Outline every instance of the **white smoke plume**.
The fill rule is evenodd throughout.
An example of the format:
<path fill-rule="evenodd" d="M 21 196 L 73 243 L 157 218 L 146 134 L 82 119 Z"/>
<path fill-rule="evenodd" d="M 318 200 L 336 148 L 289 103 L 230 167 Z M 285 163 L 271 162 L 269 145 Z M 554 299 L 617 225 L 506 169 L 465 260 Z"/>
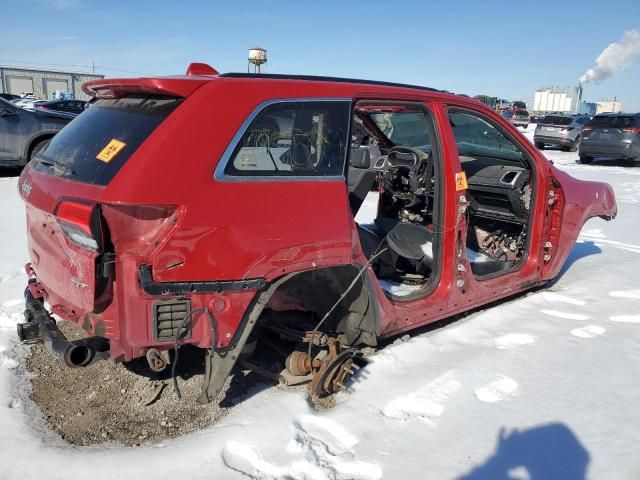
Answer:
<path fill-rule="evenodd" d="M 593 82 L 597 83 L 608 78 L 632 65 L 636 57 L 640 56 L 640 30 L 637 29 L 626 32 L 620 41 L 609 44 L 599 55 L 596 59 L 596 66 L 590 69 L 580 78 L 580 82 L 584 83 Z"/>

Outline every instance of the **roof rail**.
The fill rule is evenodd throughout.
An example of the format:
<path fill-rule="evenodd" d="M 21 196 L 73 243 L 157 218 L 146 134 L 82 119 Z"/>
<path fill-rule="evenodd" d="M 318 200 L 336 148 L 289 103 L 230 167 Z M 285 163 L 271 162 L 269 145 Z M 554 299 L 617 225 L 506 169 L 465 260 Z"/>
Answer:
<path fill-rule="evenodd" d="M 287 80 L 300 80 L 307 81 L 328 82 L 351 83 L 396 87 L 415 89 L 444 93 L 444 91 L 429 87 L 389 82 L 369 80 L 338 77 L 303 75 L 273 74 L 239 73 L 231 73 L 220 74 L 219 77 L 234 78 L 270 79 Z"/>

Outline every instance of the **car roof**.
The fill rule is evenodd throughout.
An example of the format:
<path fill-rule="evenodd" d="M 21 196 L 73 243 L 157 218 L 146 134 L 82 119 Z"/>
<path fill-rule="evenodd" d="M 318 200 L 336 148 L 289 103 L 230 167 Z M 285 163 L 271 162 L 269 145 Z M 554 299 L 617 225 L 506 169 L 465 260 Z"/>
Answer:
<path fill-rule="evenodd" d="M 212 73 L 206 73 L 201 69 L 190 73 L 191 67 L 186 75 L 178 75 L 174 76 L 110 79 L 99 79 L 84 83 L 82 88 L 87 94 L 101 98 L 115 98 L 128 94 L 151 94 L 187 97 L 200 87 L 208 83 L 226 82 L 233 83 L 257 82 L 264 85 L 277 83 L 289 85 L 295 84 L 300 85 L 307 83 L 316 86 L 326 88 L 328 84 L 333 84 L 347 95 L 374 94 L 390 94 L 405 95 L 413 93 L 423 97 L 426 93 L 430 96 L 435 96 L 442 99 L 453 98 L 465 101 L 474 106 L 483 105 L 478 100 L 430 87 L 381 81 L 324 76 L 273 74 L 231 73 L 221 74 L 207 66 Z"/>

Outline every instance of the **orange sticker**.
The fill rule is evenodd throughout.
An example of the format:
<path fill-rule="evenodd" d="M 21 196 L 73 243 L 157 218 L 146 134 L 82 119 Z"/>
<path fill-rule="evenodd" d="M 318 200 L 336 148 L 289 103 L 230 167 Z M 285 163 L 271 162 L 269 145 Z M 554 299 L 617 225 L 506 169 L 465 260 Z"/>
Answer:
<path fill-rule="evenodd" d="M 468 188 L 468 186 L 465 172 L 458 172 L 455 177 L 456 181 L 456 191 L 464 190 Z"/>
<path fill-rule="evenodd" d="M 106 163 L 110 162 L 127 144 L 116 139 L 112 139 L 100 152 L 95 158 Z"/>

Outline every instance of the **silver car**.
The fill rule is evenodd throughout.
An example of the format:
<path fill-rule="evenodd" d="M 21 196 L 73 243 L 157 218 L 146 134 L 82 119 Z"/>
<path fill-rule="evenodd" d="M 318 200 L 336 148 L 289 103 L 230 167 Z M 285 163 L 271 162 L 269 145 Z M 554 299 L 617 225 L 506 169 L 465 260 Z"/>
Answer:
<path fill-rule="evenodd" d="M 577 151 L 579 147 L 581 139 L 581 129 L 590 121 L 591 117 L 584 115 L 546 115 L 537 125 L 534 134 L 534 141 L 535 145 L 538 149 L 542 149 L 548 145 L 557 145 L 566 151 Z"/>

